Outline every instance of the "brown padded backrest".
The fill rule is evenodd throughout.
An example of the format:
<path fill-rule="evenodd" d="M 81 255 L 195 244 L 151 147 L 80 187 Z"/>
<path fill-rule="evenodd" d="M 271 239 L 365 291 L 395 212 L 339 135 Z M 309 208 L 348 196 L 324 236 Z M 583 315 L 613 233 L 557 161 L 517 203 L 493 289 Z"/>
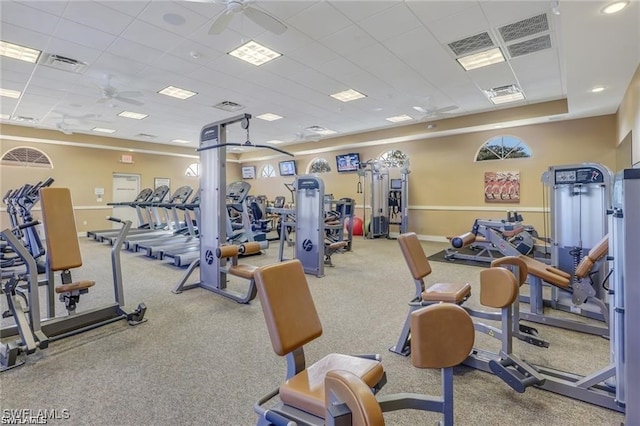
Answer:
<path fill-rule="evenodd" d="M 82 266 L 82 259 L 77 234 L 73 207 L 69 188 L 41 188 L 40 193 L 40 201 L 46 241 L 46 251 L 49 270 L 56 271 L 70 269 Z"/>
<path fill-rule="evenodd" d="M 424 278 L 432 272 L 430 265 L 416 234 L 413 231 L 408 233 L 402 234 L 398 237 L 398 241 L 408 266 L 414 279 L 418 280 Z"/>
<path fill-rule="evenodd" d="M 257 268 L 254 276 L 262 308 L 274 351 L 279 355 L 283 356 L 299 348 L 318 337 L 322 334 L 322 327 L 306 279 L 302 265 L 299 260 L 295 259 Z"/>
<path fill-rule="evenodd" d="M 512 265 L 518 267 L 518 283 L 521 287 L 526 281 L 528 274 L 528 269 L 527 265 L 521 258 L 514 256 L 506 256 L 495 260 L 491 262 L 491 267 L 503 267 L 503 265 Z"/>
<path fill-rule="evenodd" d="M 590 250 L 586 257 L 584 257 L 578 265 L 575 273 L 578 278 L 584 278 L 588 275 L 591 270 L 593 266 L 597 261 L 608 253 L 608 243 L 609 245 L 608 235 L 606 235 Z"/>
<path fill-rule="evenodd" d="M 490 268 L 480 271 L 480 303 L 485 306 L 502 309 L 513 304 L 518 296 L 519 290 L 519 286 L 514 274 L 504 268 Z"/>
<path fill-rule="evenodd" d="M 385 423 L 381 408 L 370 388 L 361 378 L 350 372 L 343 370 L 333 370 L 328 372 L 325 378 L 325 399 L 327 409 L 331 403 L 331 395 L 334 394 L 340 402 L 346 404 L 352 414 L 352 424 L 363 426 L 383 426 Z"/>
<path fill-rule="evenodd" d="M 442 368 L 451 367 L 459 364 L 467 358 L 473 347 L 475 336 L 473 321 L 467 312 L 460 306 L 450 303 L 438 303 L 419 309 L 411 313 L 411 356 L 412 364 L 418 368 Z"/>

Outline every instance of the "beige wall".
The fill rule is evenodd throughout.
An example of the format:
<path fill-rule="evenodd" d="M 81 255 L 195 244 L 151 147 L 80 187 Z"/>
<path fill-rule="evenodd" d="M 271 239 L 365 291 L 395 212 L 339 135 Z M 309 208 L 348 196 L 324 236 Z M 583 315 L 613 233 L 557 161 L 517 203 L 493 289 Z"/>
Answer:
<path fill-rule="evenodd" d="M 366 134 L 354 135 L 302 146 L 286 147 L 293 150 L 326 149 L 323 153 L 295 155 L 299 173 L 304 173 L 309 163 L 316 157 L 324 157 L 332 166 L 334 171 L 323 175 L 326 191 L 336 198 L 353 197 L 360 206 L 367 204 L 357 192 L 358 177 L 356 173 L 335 173 L 335 155 L 341 153 L 358 152 L 363 160 L 375 158 L 388 149 L 402 149 L 411 158 L 411 173 L 409 181 L 410 230 L 426 236 L 456 235 L 469 230 L 475 218 L 503 218 L 507 210 L 519 209 L 528 224 L 533 224 L 543 236 L 543 187 L 540 181 L 541 174 L 551 165 L 587 162 L 599 162 L 614 170 L 616 166 L 616 147 L 618 136 L 629 124 L 615 115 L 597 117 L 468 133 L 454 136 L 436 137 L 406 142 L 347 149 L 340 149 L 338 145 L 362 140 Z M 153 177 L 170 177 L 173 189 L 186 184 L 196 187 L 199 181 L 182 176 L 188 164 L 195 161 L 193 149 L 123 140 L 75 135 L 10 126 L 4 126 L 1 133 L 45 139 L 67 139 L 75 143 L 88 143 L 110 147 L 132 147 L 135 152 L 17 141 L 7 138 L 0 140 L 0 151 L 4 152 L 11 147 L 30 145 L 47 152 L 56 167 L 52 170 L 2 167 L 0 189 L 3 194 L 11 188 L 53 176 L 57 185 L 71 187 L 79 231 L 104 227 L 104 217 L 109 211 L 105 204 L 110 201 L 112 173 L 116 172 L 141 173 L 143 186 L 153 186 Z M 283 184 L 293 182 L 291 177 L 262 178 L 259 173 L 267 162 L 277 169 L 282 156 L 268 160 L 252 160 L 245 155 L 241 156 L 242 164 L 236 163 L 238 156 L 228 155 L 233 161 L 227 163 L 227 182 L 240 179 L 242 166 L 256 166 L 257 179 L 250 180 L 253 195 L 265 194 L 271 200 L 277 195 L 290 196 Z M 483 197 L 483 179 L 485 171 L 511 171 L 520 171 L 521 199 L 520 204 L 486 204 Z M 529 159 L 473 162 L 477 151 L 489 138 L 503 134 L 513 135 L 525 141 L 532 149 L 533 157 Z M 414 125 L 373 133 L 379 138 L 417 134 L 418 127 Z M 105 198 L 99 204 L 93 194 L 95 186 L 105 188 Z M 122 154 L 132 154 L 136 164 L 129 165 L 118 162 Z M 560 111 L 567 105 L 557 102 L 550 105 Z M 171 155 L 160 155 L 145 151 L 168 151 Z M 7 226 L 6 214 L 2 213 L 2 227 Z M 637 73 L 632 86 L 637 87 Z M 516 111 L 509 114 L 521 114 L 523 110 Z M 257 152 L 250 155 L 266 155 Z M 489 121 L 496 117 L 486 116 Z M 636 156 L 640 150 L 633 149 Z M 362 217 L 362 208 L 357 212 Z M 419 127 L 424 130 L 424 122 Z"/>
<path fill-rule="evenodd" d="M 639 65 L 620 105 L 617 115 L 617 143 L 628 142 L 629 133 L 631 135 L 632 163 L 636 165 L 640 164 L 640 65 Z"/>
<path fill-rule="evenodd" d="M 49 157 L 54 165 L 53 169 L 1 166 L 0 175 L 0 191 L 3 195 L 10 189 L 18 188 L 26 183 L 36 183 L 50 177 L 55 179 L 54 186 L 70 188 L 75 210 L 77 228 L 79 232 L 110 227 L 104 217 L 113 211 L 107 204 L 112 201 L 113 185 L 113 173 L 126 173 L 141 175 L 141 188 L 154 187 L 154 177 L 170 178 L 172 191 L 185 184 L 197 189 L 199 185 L 198 178 L 184 176 L 184 172 L 190 164 L 198 161 L 197 154 L 193 148 L 188 148 L 85 135 L 64 135 L 59 132 L 29 129 L 24 127 L 3 125 L 1 129 L 0 153 L 3 154 L 10 149 L 20 146 L 29 146 L 45 152 Z M 241 176 L 239 163 L 229 162 L 227 166 L 227 180 L 238 180 Z M 0 228 L 4 230 L 9 224 L 4 208 L 0 218 Z M 134 164 L 126 164 L 119 162 L 123 154 L 132 155 Z M 104 196 L 99 203 L 94 192 L 95 188 L 104 188 Z M 33 211 L 35 219 L 40 217 L 37 206 Z M 114 149 L 117 147 L 127 147 L 127 149 Z M 15 139 L 28 138 L 34 141 Z M 69 142 L 75 145 L 62 145 Z M 48 142 L 33 142 L 37 140 Z M 77 146 L 81 144 L 90 147 Z"/>
<path fill-rule="evenodd" d="M 338 150 L 316 154 L 295 156 L 299 173 L 304 173 L 309 163 L 316 157 L 324 157 L 332 166 L 332 172 L 321 175 L 325 184 L 325 192 L 333 194 L 335 198 L 347 197 L 354 198 L 359 206 L 368 204 L 357 191 L 358 175 L 354 173 L 336 173 L 335 168 L 335 154 L 350 152 L 358 152 L 363 160 L 375 158 L 388 149 L 401 149 L 410 157 L 411 171 L 409 178 L 410 229 L 422 235 L 435 236 L 457 235 L 469 230 L 475 218 L 504 218 L 507 210 L 520 210 L 526 222 L 533 225 L 543 234 L 543 202 L 541 175 L 550 165 L 569 164 L 587 162 L 599 162 L 613 169 L 616 161 L 616 116 L 609 115 L 599 117 L 501 129 L 355 149 Z M 484 173 L 488 171 L 512 171 L 520 171 L 521 187 L 521 199 L 519 204 L 487 204 L 484 200 Z M 489 139 L 504 134 L 513 135 L 525 141 L 533 152 L 533 158 L 496 161 L 473 162 L 477 151 Z M 242 164 L 256 166 L 258 178 L 250 181 L 253 194 L 264 194 L 271 200 L 277 195 L 290 195 L 282 183 L 294 181 L 285 177 L 261 178 L 259 173 L 267 162 L 277 169 L 281 158 L 262 161 L 247 161 Z"/>

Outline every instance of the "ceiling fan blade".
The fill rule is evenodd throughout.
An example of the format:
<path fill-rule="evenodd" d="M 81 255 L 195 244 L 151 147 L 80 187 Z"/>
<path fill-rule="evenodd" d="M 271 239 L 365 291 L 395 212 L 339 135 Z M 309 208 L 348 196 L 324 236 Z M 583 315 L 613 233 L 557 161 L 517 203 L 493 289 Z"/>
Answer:
<path fill-rule="evenodd" d="M 144 102 L 133 99 L 122 97 L 118 95 L 119 96 L 114 96 L 114 98 L 112 99 L 119 101 L 127 103 L 138 106 L 140 106 L 144 105 Z"/>
<path fill-rule="evenodd" d="M 274 17 L 252 6 L 249 5 L 245 7 L 244 12 L 248 18 L 260 26 L 267 30 L 271 32 L 279 35 L 285 32 L 288 28 L 284 24 Z"/>
<path fill-rule="evenodd" d="M 226 29 L 230 22 L 234 14 L 227 11 L 221 13 L 213 23 L 209 29 L 208 34 L 213 35 L 217 35 L 222 33 Z"/>
<path fill-rule="evenodd" d="M 144 93 L 139 91 L 118 91 L 117 94 L 118 96 L 123 97 L 129 98 L 134 97 L 140 97 L 144 96 Z"/>

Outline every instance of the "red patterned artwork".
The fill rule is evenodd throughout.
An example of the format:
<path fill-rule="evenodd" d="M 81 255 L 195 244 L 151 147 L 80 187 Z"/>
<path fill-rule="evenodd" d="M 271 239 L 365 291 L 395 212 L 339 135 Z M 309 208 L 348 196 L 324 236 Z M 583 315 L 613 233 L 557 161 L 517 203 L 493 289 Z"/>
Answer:
<path fill-rule="evenodd" d="M 500 171 L 498 172 L 485 172 L 484 181 L 484 186 L 485 202 L 494 203 L 519 203 L 520 199 L 520 176 L 518 171 Z"/>

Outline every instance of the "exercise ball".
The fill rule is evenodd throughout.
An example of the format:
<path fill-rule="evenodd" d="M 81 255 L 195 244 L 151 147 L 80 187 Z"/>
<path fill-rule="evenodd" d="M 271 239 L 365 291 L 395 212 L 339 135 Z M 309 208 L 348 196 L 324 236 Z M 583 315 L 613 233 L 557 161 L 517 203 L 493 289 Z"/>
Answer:
<path fill-rule="evenodd" d="M 361 218 L 356 216 L 355 218 L 354 216 L 353 229 L 353 234 L 351 235 L 362 236 L 363 234 L 363 222 Z M 345 227 L 349 227 L 348 221 L 345 221 Z"/>

